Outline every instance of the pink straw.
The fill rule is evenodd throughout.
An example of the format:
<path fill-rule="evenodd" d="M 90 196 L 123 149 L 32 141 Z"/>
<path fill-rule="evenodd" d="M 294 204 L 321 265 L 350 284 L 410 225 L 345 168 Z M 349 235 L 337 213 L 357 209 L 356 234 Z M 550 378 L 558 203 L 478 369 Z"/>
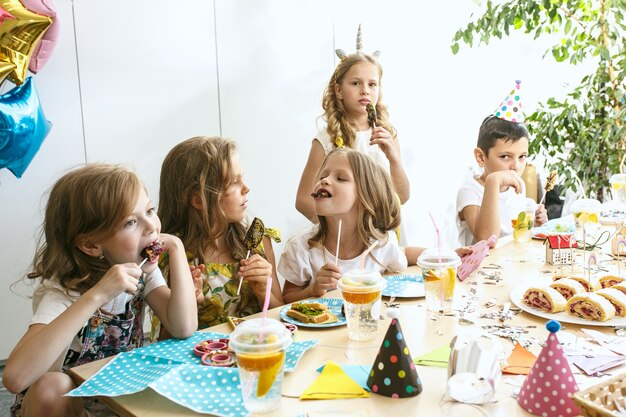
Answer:
<path fill-rule="evenodd" d="M 436 245 L 438 249 L 441 249 L 441 238 L 439 228 L 438 228 L 433 216 L 431 212 L 429 211 L 428 213 L 436 231 Z"/>
<path fill-rule="evenodd" d="M 263 329 L 265 326 L 265 322 L 270 302 L 271 295 L 272 279 L 271 275 L 266 284 L 266 290 L 265 297 L 263 305 L 262 312 L 261 330 L 259 334 L 259 343 L 262 343 L 263 339 Z"/>

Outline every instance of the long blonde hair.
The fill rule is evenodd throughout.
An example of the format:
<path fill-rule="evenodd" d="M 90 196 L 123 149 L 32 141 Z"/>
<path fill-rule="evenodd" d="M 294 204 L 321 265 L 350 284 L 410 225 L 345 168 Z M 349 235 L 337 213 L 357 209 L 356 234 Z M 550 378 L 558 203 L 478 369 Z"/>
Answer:
<path fill-rule="evenodd" d="M 64 175 L 55 184 L 50 191 L 38 246 L 33 262 L 34 271 L 27 275 L 32 279 L 41 278 L 42 280 L 57 277 L 65 289 L 84 293 L 96 284 L 111 266 L 106 260 L 88 255 L 77 247 L 79 239 L 88 235 L 90 240 L 98 242 L 104 241 L 113 236 L 121 227 L 125 219 L 133 210 L 143 186 L 136 174 L 119 165 L 99 164 L 87 164 Z"/>
<path fill-rule="evenodd" d="M 220 207 L 220 199 L 226 188 L 231 182 L 232 173 L 231 160 L 236 151 L 235 141 L 218 137 L 209 137 L 202 136 L 190 138 L 173 147 L 164 160 L 161 168 L 158 214 L 162 223 L 162 231 L 179 236 L 185 246 L 201 263 L 205 262 L 204 255 L 207 249 L 218 249 L 214 240 L 226 234 L 225 240 L 233 259 L 243 259 L 245 255 L 244 239 L 246 230 L 244 225 L 239 223 L 230 224 Z M 192 200 L 196 197 L 200 198 L 203 210 L 193 207 Z"/>
<path fill-rule="evenodd" d="M 334 145 L 336 137 L 342 137 L 345 147 L 352 147 L 356 139 L 356 129 L 351 125 L 350 121 L 347 117 L 343 102 L 337 97 L 335 87 L 341 84 L 346 74 L 353 65 L 360 63 L 369 63 L 373 65 L 377 68 L 379 75 L 379 79 L 382 80 L 383 71 L 382 67 L 377 59 L 369 55 L 361 53 L 356 53 L 347 56 L 339 62 L 325 90 L 322 105 L 324 112 L 324 117 L 327 123 L 327 132 Z M 397 134 L 395 128 L 390 124 L 387 106 L 382 103 L 382 85 L 379 81 L 379 97 L 375 107 L 377 115 L 377 126 L 382 127 L 390 133 L 395 140 Z"/>
<path fill-rule="evenodd" d="M 317 175 L 318 180 L 331 157 L 345 152 L 356 184 L 358 204 L 358 225 L 356 238 L 363 248 L 369 247 L 371 240 L 386 241 L 388 231 L 394 230 L 399 226 L 401 219 L 401 213 L 399 200 L 395 196 L 392 182 L 388 173 L 368 156 L 355 150 L 338 148 L 330 152 L 324 160 Z M 309 247 L 322 247 L 328 231 L 328 225 L 324 216 L 318 216 L 319 222 L 319 227 L 316 233 L 308 241 Z"/>

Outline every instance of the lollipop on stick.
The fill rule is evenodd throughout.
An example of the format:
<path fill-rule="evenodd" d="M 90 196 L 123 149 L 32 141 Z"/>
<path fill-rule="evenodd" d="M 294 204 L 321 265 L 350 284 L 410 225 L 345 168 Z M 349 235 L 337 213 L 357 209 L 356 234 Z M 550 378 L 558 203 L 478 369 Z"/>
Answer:
<path fill-rule="evenodd" d="M 139 266 L 141 267 L 147 261 L 153 262 L 156 259 L 158 259 L 159 255 L 165 251 L 165 249 L 162 242 L 154 241 L 147 246 L 141 251 L 140 255 L 143 259 Z"/>
<path fill-rule="evenodd" d="M 264 231 L 265 231 L 263 222 L 258 218 L 255 217 L 252 222 L 246 233 L 244 243 L 247 249 L 246 259 L 248 259 L 250 253 L 254 248 L 258 247 L 262 240 L 264 235 Z M 240 294 L 243 278 L 241 278 L 239 283 L 237 291 L 237 296 Z"/>
<path fill-rule="evenodd" d="M 547 192 L 551 191 L 554 187 L 556 185 L 557 177 L 557 172 L 558 171 L 554 170 L 549 173 L 549 174 L 546 179 L 546 183 L 544 187 L 544 191 L 545 191 L 539 203 L 539 205 L 543 203 L 546 197 Z"/>
<path fill-rule="evenodd" d="M 377 116 L 375 106 L 370 103 L 369 102 L 366 106 L 366 110 L 368 115 L 368 122 L 371 126 L 372 128 L 376 128 L 376 126 Z"/>

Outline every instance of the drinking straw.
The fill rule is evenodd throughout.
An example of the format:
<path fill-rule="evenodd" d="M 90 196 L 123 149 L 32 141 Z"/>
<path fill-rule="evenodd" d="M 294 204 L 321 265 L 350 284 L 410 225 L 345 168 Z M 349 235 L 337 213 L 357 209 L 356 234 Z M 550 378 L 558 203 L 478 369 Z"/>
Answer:
<path fill-rule="evenodd" d="M 267 315 L 267 311 L 269 307 L 271 295 L 272 277 L 270 276 L 266 283 L 266 290 L 265 297 L 262 309 L 261 324 L 261 330 L 259 333 L 259 340 L 258 338 L 259 343 L 263 343 L 263 330 L 265 326 L 265 323 Z"/>
<path fill-rule="evenodd" d="M 438 249 L 441 249 L 441 238 L 439 228 L 438 228 L 433 216 L 431 212 L 429 211 L 428 213 L 436 231 L 436 245 Z"/>
<path fill-rule="evenodd" d="M 336 250 L 335 265 L 338 265 L 338 259 L 340 243 L 341 234 L 342 224 L 342 219 L 339 220 L 338 231 L 337 241 Z"/>
<path fill-rule="evenodd" d="M 239 296 L 243 281 L 243 277 L 242 276 L 239 282 L 237 291 L 236 296 Z M 247 260 L 249 257 L 250 253 L 250 249 L 248 249 L 245 259 Z"/>
<path fill-rule="evenodd" d="M 361 258 L 360 269 L 364 269 L 365 265 L 365 260 L 369 253 L 375 248 L 378 243 L 376 240 L 372 245 L 371 245 L 362 253 Z"/>

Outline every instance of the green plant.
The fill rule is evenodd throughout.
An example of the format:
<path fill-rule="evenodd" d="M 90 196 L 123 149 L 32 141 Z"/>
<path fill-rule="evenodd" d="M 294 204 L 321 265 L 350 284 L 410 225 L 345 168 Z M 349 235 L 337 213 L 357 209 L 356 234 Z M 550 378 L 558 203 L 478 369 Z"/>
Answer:
<path fill-rule="evenodd" d="M 556 61 L 577 64 L 584 62 L 593 62 L 595 71 L 583 77 L 580 83 L 561 100 L 553 97 L 538 105 L 538 109 L 525 119 L 530 132 L 535 139 L 531 141 L 530 152 L 545 155 L 548 170 L 555 169 L 564 176 L 564 187 L 578 188 L 576 176 L 580 178 L 583 186 L 589 194 L 603 202 L 611 174 L 619 172 L 626 156 L 626 103 L 625 96 L 626 46 L 624 13 L 626 9 L 626 0 L 514 0 L 495 5 L 489 0 L 484 14 L 455 33 L 451 49 L 454 54 L 458 53 L 460 41 L 473 47 L 475 34 L 481 43 L 488 44 L 493 37 L 501 38 L 514 30 L 522 31 L 535 39 L 543 35 L 553 36 L 556 42 L 544 55 L 550 53 Z"/>

